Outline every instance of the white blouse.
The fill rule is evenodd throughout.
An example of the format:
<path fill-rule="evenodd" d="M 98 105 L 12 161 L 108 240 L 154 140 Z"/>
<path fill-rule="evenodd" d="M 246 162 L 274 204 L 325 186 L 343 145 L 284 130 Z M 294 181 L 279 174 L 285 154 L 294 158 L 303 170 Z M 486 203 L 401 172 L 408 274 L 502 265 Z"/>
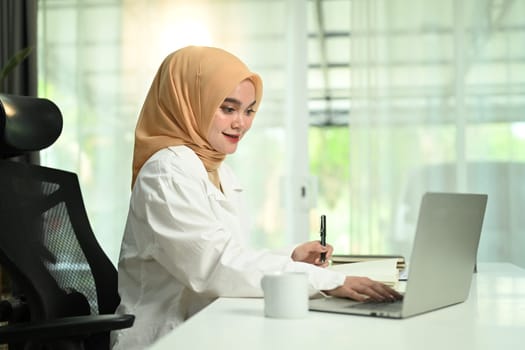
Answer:
<path fill-rule="evenodd" d="M 186 146 L 175 146 L 157 151 L 143 166 L 138 175 L 132 192 L 129 211 L 118 264 L 119 292 L 122 300 L 116 312 L 134 314 L 136 318 L 133 327 L 112 333 L 113 350 L 143 349 L 209 304 L 217 297 L 262 297 L 260 282 L 264 273 L 278 271 L 300 271 L 308 274 L 312 294 L 319 290 L 333 289 L 343 284 L 345 276 L 339 273 L 304 263 L 291 261 L 292 248 L 284 254 L 261 249 L 254 250 L 246 245 L 248 231 L 241 226 L 246 217 L 242 210 L 242 190 L 230 168 L 224 162 L 219 170 L 223 192 L 219 191 L 209 180 L 203 164 L 194 152 Z"/>

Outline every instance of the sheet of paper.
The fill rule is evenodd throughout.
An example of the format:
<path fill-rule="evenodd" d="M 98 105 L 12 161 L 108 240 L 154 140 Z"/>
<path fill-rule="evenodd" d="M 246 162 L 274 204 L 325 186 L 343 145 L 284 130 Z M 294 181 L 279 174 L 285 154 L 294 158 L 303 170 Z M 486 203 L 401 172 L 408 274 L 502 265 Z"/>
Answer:
<path fill-rule="evenodd" d="M 361 262 L 341 264 L 333 265 L 329 267 L 330 269 L 344 273 L 350 276 L 362 276 L 391 285 L 397 284 L 399 277 L 399 271 L 397 268 L 397 258 L 391 259 L 384 259 Z"/>

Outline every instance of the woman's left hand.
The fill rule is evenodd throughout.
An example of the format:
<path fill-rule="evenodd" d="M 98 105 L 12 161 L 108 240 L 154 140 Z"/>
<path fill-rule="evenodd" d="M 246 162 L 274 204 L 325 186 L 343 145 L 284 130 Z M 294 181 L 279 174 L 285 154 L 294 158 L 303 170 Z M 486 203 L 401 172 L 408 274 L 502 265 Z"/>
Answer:
<path fill-rule="evenodd" d="M 317 266 L 323 267 L 327 267 L 333 252 L 333 247 L 327 243 L 326 247 L 321 245 L 319 241 L 311 241 L 301 244 L 294 249 L 291 256 L 292 260 L 302 262 L 313 264 Z M 326 257 L 323 263 L 320 258 L 321 253 L 326 253 Z"/>

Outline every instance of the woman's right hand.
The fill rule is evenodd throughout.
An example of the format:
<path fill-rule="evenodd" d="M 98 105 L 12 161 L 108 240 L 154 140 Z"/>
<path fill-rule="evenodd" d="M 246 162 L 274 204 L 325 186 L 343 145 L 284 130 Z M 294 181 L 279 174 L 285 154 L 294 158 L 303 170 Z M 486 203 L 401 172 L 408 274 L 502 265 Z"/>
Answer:
<path fill-rule="evenodd" d="M 343 285 L 334 289 L 325 291 L 325 293 L 333 296 L 352 299 L 358 301 L 363 301 L 370 300 L 383 302 L 390 301 L 394 301 L 402 298 L 401 294 L 392 288 L 380 282 L 375 281 L 365 277 L 347 276 Z"/>

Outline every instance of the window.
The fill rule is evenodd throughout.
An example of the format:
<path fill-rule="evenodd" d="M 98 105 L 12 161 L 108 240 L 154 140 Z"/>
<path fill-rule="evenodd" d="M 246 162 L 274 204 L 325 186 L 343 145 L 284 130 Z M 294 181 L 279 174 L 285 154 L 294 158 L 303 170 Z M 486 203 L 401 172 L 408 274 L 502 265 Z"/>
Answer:
<path fill-rule="evenodd" d="M 110 256 L 116 260 L 127 211 L 134 126 L 142 103 L 156 68 L 167 53 L 190 43 L 222 46 L 238 55 L 263 77 L 265 88 L 263 104 L 248 138 L 229 161 L 243 181 L 249 193 L 247 205 L 253 213 L 254 242 L 257 246 L 277 247 L 294 239 L 318 239 L 319 215 L 327 214 L 329 240 L 339 253 L 400 253 L 409 255 L 421 192 L 429 190 L 482 191 L 490 194 L 480 252 L 480 260 L 510 260 L 525 266 L 524 239 L 519 233 L 525 222 L 520 214 L 525 188 L 521 182 L 525 153 L 525 41 L 524 2 L 499 1 L 313 0 L 299 2 L 283 0 L 261 1 L 224 0 L 220 1 L 73 1 L 47 0 L 39 2 L 39 68 L 40 94 L 55 101 L 64 113 L 64 131 L 58 142 L 43 154 L 43 162 L 79 173 L 87 208 L 96 233 Z M 290 51 L 290 5 L 306 7 L 305 54 L 293 53 L 307 64 L 307 118 L 310 127 L 304 136 L 290 125 L 286 106 L 291 97 L 288 70 L 294 63 Z M 282 190 L 290 171 L 289 163 L 300 155 L 290 153 L 290 135 L 296 131 L 308 146 L 309 169 L 313 177 L 303 179 L 311 196 L 305 205 L 309 215 L 308 232 L 290 233 L 284 204 L 287 190 Z"/>

